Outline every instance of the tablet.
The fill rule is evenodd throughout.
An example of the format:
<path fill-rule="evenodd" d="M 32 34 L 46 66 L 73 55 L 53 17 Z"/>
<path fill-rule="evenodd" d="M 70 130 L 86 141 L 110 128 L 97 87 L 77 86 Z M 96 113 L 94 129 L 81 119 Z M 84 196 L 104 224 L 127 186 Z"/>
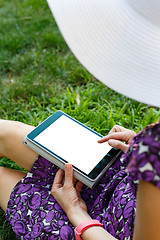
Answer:
<path fill-rule="evenodd" d="M 113 148 L 106 142 L 101 144 L 96 142 L 103 136 L 61 111 L 58 111 L 47 119 L 26 136 L 24 143 L 32 149 L 48 159 L 58 166 L 64 169 L 64 165 L 68 162 L 72 164 L 74 171 L 75 177 L 90 187 L 96 184 L 100 179 L 106 170 L 115 160 L 117 156 L 120 152 L 120 150 Z"/>

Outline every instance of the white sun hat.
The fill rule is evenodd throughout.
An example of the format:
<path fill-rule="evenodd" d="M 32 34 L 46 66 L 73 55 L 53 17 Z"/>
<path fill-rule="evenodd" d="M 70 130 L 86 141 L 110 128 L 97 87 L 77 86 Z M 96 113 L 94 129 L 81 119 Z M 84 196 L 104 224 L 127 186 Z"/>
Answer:
<path fill-rule="evenodd" d="M 47 0 L 58 26 L 66 42 L 76 57 L 92 75 L 112 89 L 131 98 L 144 103 L 159 107 L 160 105 L 160 0 Z"/>

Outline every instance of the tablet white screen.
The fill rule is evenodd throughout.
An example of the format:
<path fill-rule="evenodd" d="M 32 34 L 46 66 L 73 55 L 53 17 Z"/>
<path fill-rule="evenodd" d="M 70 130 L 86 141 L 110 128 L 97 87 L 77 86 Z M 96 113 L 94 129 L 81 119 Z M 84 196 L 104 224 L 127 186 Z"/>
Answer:
<path fill-rule="evenodd" d="M 87 174 L 89 174 L 93 169 L 111 149 L 107 142 L 100 145 L 97 141 L 101 138 L 100 137 L 86 128 L 77 123 L 64 115 L 59 118 L 47 128 L 36 137 L 33 139 L 51 151 L 76 167 Z"/>

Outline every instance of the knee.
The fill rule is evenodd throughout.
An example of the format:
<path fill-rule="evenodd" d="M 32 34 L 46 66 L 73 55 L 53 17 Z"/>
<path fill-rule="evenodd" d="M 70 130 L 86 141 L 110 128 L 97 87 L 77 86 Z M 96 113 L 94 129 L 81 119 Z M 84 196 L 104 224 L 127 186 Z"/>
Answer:
<path fill-rule="evenodd" d="M 3 155 L 12 159 L 13 161 L 13 155 L 14 157 L 17 153 L 17 151 L 22 151 L 22 141 L 25 136 L 31 131 L 32 131 L 34 127 L 25 124 L 17 121 L 1 120 L 0 121 L 0 156 Z"/>
<path fill-rule="evenodd" d="M 0 190 L 5 187 L 6 187 L 6 184 L 12 173 L 11 171 L 13 170 L 5 167 L 0 166 Z"/>
<path fill-rule="evenodd" d="M 3 149 L 4 149 L 7 142 L 10 138 L 10 131 L 12 127 L 13 129 L 13 126 L 11 126 L 11 121 L 5 120 L 0 120 L 0 155 L 4 154 L 3 153 Z"/>
<path fill-rule="evenodd" d="M 0 166 L 0 180 L 1 178 L 5 173 L 6 168 L 2 166 Z"/>
<path fill-rule="evenodd" d="M 21 123 L 19 122 L 7 120 L 4 120 L 0 119 L 0 145 L 4 145 L 2 144 L 4 143 L 11 139 L 13 135 L 15 135 L 17 128 L 19 128 L 19 126 Z"/>
<path fill-rule="evenodd" d="M 11 121 L 7 120 L 4 120 L 0 119 L 0 140 L 2 140 L 6 137 L 5 136 L 9 134 L 9 130 L 11 127 Z"/>
<path fill-rule="evenodd" d="M 18 126 L 18 124 L 21 124 L 19 122 L 7 120 L 0 119 L 0 137 L 6 136 L 4 135 L 8 133 L 9 133 L 11 129 L 15 129 L 13 128 Z"/>
<path fill-rule="evenodd" d="M 10 149 L 10 146 L 13 141 L 13 135 L 14 135 L 16 134 L 12 134 L 16 129 L 16 124 L 17 126 L 16 122 L 12 121 L 14 122 L 7 120 L 1 120 L 0 118 L 0 157 L 2 157 L 6 156 L 6 151 L 7 153 Z M 2 169 L 0 170 L 1 172 L 2 170 Z"/>
<path fill-rule="evenodd" d="M 0 186 L 3 182 L 3 180 L 6 172 L 6 168 L 1 166 L 0 167 Z"/>

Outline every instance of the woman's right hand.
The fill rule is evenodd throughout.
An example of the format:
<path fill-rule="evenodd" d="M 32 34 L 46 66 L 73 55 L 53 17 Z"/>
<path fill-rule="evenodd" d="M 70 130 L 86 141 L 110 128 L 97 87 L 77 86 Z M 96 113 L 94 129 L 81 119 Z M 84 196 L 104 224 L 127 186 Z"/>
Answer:
<path fill-rule="evenodd" d="M 110 131 L 107 136 L 101 138 L 98 142 L 98 143 L 102 143 L 108 141 L 108 144 L 113 147 L 122 150 L 124 153 L 127 150 L 131 141 L 136 134 L 134 131 L 130 130 L 118 125 L 115 125 Z"/>

